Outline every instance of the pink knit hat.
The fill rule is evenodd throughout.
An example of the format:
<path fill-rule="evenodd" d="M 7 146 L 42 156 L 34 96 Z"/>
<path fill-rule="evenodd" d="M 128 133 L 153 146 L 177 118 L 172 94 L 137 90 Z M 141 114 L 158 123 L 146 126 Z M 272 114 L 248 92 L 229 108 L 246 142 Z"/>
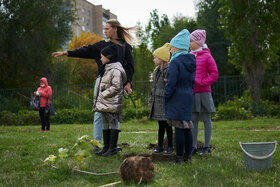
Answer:
<path fill-rule="evenodd" d="M 206 38 L 206 31 L 204 30 L 198 30 L 200 29 L 193 31 L 190 35 L 190 39 L 194 41 L 199 45 L 202 47 L 204 45 Z"/>

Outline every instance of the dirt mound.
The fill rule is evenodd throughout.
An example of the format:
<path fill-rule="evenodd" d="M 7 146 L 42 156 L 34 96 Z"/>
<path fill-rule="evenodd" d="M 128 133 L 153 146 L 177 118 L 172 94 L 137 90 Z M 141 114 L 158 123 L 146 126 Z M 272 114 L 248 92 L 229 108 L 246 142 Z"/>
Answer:
<path fill-rule="evenodd" d="M 127 182 L 132 180 L 139 184 L 142 183 L 146 183 L 154 178 L 154 174 L 153 169 L 154 171 L 154 166 L 152 161 L 149 157 L 139 156 L 131 156 L 127 158 L 126 158 L 121 165 L 120 168 L 119 172 L 121 177 L 124 182 Z"/>
<path fill-rule="evenodd" d="M 153 154 L 152 153 L 151 158 L 153 162 L 169 162 L 173 160 L 174 160 L 174 154 L 170 155 L 157 154 Z"/>

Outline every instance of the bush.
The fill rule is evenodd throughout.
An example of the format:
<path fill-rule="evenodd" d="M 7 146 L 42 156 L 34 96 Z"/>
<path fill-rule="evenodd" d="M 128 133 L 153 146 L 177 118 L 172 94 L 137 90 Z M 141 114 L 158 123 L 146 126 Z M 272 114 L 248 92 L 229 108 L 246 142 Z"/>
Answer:
<path fill-rule="evenodd" d="M 7 111 L 3 111 L 1 112 L 0 113 L 0 125 L 8 126 L 17 125 L 18 119 L 17 115 L 13 113 Z"/>
<path fill-rule="evenodd" d="M 249 94 L 249 92 L 245 91 L 242 97 L 239 98 L 238 99 L 236 95 L 233 100 L 229 100 L 226 105 L 224 105 L 218 106 L 217 111 L 213 116 L 213 120 L 227 120 L 250 119 L 254 116 L 263 116 L 280 117 L 279 110 L 280 112 L 280 106 L 275 104 L 271 101 L 267 100 L 260 100 L 258 103 L 253 101 L 252 97 Z"/>
<path fill-rule="evenodd" d="M 212 118 L 214 119 L 212 120 L 243 120 L 252 119 L 253 117 L 252 113 L 244 108 L 243 107 L 229 106 L 222 105 L 217 108 L 217 111 Z"/>
<path fill-rule="evenodd" d="M 280 109 L 280 105 L 270 105 L 269 110 L 269 112 L 271 116 L 276 116 L 274 117 L 280 118 L 280 111 L 279 113 Z"/>
<path fill-rule="evenodd" d="M 94 113 L 93 112 L 89 110 L 69 109 L 60 109 L 62 110 L 57 110 L 55 111 L 55 115 L 50 117 L 50 120 L 51 124 L 76 124 L 74 123 L 83 124 L 88 124 L 93 122 Z M 0 125 L 5 125 L 9 126 L 14 125 L 37 125 L 41 123 L 38 111 L 21 110 L 17 113 L 13 113 L 5 111 L 0 112 Z M 131 119 L 142 119 L 149 116 L 150 109 L 148 108 L 125 108 L 122 112 L 122 117 L 123 121 L 127 121 Z"/>
<path fill-rule="evenodd" d="M 52 118 L 52 123 L 63 124 L 75 124 L 73 123 L 85 124 L 92 123 L 94 114 L 92 111 L 88 110 L 69 109 L 68 109 L 63 109 L 55 111 L 55 115 Z"/>
<path fill-rule="evenodd" d="M 18 113 L 18 125 L 37 125 L 41 123 L 39 113 L 38 111 L 22 110 L 21 109 Z"/>
<path fill-rule="evenodd" d="M 146 107 L 147 108 L 127 108 L 123 109 L 122 114 L 122 119 L 123 121 L 127 121 L 131 119 L 141 119 L 145 117 L 148 117 L 150 112 L 150 109 Z"/>

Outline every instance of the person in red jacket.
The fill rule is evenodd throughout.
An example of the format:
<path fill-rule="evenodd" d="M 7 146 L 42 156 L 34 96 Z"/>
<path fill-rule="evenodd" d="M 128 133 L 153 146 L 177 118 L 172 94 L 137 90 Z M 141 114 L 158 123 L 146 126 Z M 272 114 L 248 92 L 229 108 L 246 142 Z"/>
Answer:
<path fill-rule="evenodd" d="M 193 88 L 194 96 L 194 102 L 192 114 L 192 120 L 194 127 L 192 130 L 193 136 L 193 141 L 192 156 L 197 152 L 197 145 L 198 125 L 199 115 L 200 113 L 204 124 L 204 144 L 200 157 L 207 153 L 211 153 L 210 146 L 210 142 L 212 133 L 212 129 L 211 112 L 215 112 L 215 108 L 213 100 L 211 93 L 211 86 L 218 78 L 218 71 L 217 66 L 213 58 L 209 49 L 205 43 L 206 37 L 206 30 L 196 30 L 190 34 L 190 47 L 191 51 L 190 53 L 195 55 L 196 59 L 196 65 L 197 67 L 196 72 L 194 90 Z"/>
<path fill-rule="evenodd" d="M 43 77 L 40 80 L 40 86 L 34 94 L 40 96 L 40 106 L 39 113 L 42 125 L 40 132 L 44 132 L 46 129 L 46 132 L 49 132 L 50 128 L 50 123 L 49 119 L 50 115 L 49 113 L 47 114 L 45 113 L 45 109 L 48 102 L 48 105 L 50 105 L 50 100 L 52 96 L 52 90 L 51 86 L 48 85 L 47 78 Z"/>

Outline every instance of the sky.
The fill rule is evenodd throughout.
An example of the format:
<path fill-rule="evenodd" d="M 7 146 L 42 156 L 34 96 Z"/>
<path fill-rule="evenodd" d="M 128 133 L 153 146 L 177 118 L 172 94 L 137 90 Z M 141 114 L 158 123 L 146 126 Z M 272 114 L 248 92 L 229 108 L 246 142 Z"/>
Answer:
<path fill-rule="evenodd" d="M 195 18 L 195 2 L 198 0 L 87 0 L 95 5 L 101 5 L 105 9 L 110 9 L 110 12 L 118 16 L 118 20 L 123 26 L 130 27 L 137 25 L 137 22 L 140 22 L 142 26 L 146 26 L 150 17 L 150 12 L 157 8 L 159 16 L 166 14 L 171 22 L 174 16 L 181 15 L 186 17 L 190 17 Z"/>

